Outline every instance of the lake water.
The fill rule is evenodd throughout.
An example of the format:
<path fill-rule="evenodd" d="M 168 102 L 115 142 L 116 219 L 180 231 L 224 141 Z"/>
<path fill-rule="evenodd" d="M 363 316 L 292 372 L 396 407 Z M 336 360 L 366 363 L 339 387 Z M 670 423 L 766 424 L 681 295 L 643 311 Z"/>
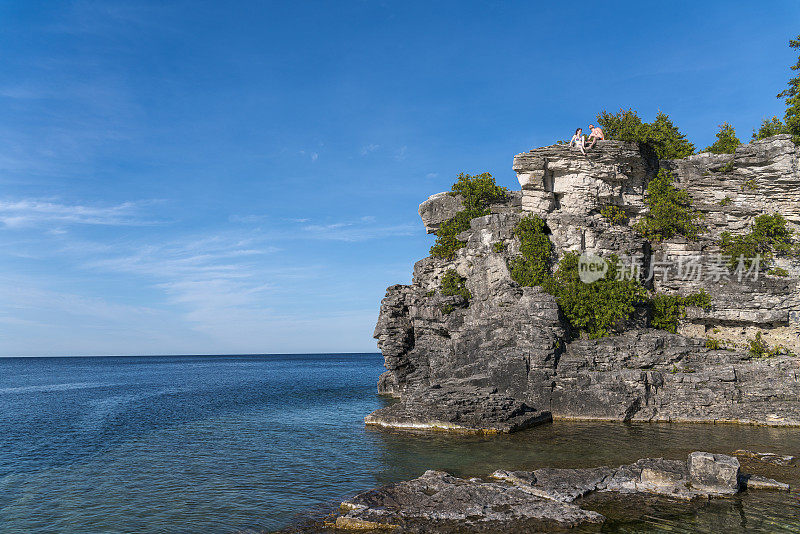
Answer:
<path fill-rule="evenodd" d="M 383 365 L 379 354 L 336 354 L 332 355 L 0 359 L 0 532 L 137 532 L 263 532 L 299 525 L 326 514 L 347 496 L 374 486 L 418 476 L 427 468 L 444 469 L 460 476 L 485 475 L 496 469 L 531 469 L 543 466 L 567 467 L 623 464 L 648 456 L 683 458 L 692 450 L 730 452 L 738 448 L 800 455 L 800 430 L 748 426 L 590 423 L 556 423 L 505 437 L 455 437 L 438 434 L 393 432 L 364 428 L 363 417 L 386 402 L 376 395 L 376 381 Z M 795 488 L 792 493 L 748 493 L 732 498 L 687 505 L 649 499 L 587 502 L 611 518 L 603 531 L 614 532 L 800 532 L 800 506 Z M 776 468 L 753 462 L 743 468 L 800 485 L 800 467 Z"/>

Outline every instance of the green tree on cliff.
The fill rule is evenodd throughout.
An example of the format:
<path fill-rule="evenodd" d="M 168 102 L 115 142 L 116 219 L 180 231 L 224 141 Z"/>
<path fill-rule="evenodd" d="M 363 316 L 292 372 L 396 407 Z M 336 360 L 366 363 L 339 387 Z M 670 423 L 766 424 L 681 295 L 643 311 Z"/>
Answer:
<path fill-rule="evenodd" d="M 786 132 L 792 135 L 793 140 L 796 144 L 800 144 L 800 73 L 789 80 L 788 84 L 788 88 L 777 95 L 778 98 L 783 98 L 787 106 L 784 118 L 784 124 Z M 800 34 L 798 37 L 789 41 L 789 47 L 796 50 L 800 49 Z M 800 71 L 800 57 L 798 57 L 798 61 L 790 68 L 794 71 Z"/>
<path fill-rule="evenodd" d="M 660 159 L 679 159 L 695 153 L 695 146 L 685 138 L 666 113 L 659 111 L 653 123 L 644 123 L 635 110 L 621 110 L 615 114 L 603 110 L 597 115 L 597 119 L 608 139 L 615 139 L 646 144 L 652 147 Z"/>
<path fill-rule="evenodd" d="M 764 119 L 758 130 L 753 130 L 752 141 L 763 139 L 786 132 L 786 127 L 777 116 L 773 116 L 772 119 Z"/>
<path fill-rule="evenodd" d="M 723 122 L 719 127 L 719 131 L 716 135 L 717 141 L 705 149 L 705 151 L 717 154 L 732 154 L 741 143 L 741 142 L 736 135 L 733 126 L 726 122 Z"/>
<path fill-rule="evenodd" d="M 776 115 L 769 119 L 764 119 L 758 130 L 754 130 L 752 138 L 754 140 L 764 139 L 778 134 L 787 133 L 791 134 L 794 143 L 800 145 L 800 73 L 788 80 L 788 88 L 777 95 L 777 98 L 783 98 L 787 106 L 783 123 Z M 800 49 L 800 34 L 797 39 L 790 39 L 789 43 L 789 47 L 793 49 Z M 797 63 L 790 68 L 795 71 L 800 71 L 800 56 Z"/>

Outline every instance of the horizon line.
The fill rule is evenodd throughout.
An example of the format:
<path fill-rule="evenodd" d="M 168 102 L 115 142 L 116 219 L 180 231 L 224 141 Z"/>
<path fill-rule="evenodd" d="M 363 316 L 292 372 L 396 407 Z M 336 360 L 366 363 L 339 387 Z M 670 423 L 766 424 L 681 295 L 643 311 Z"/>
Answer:
<path fill-rule="evenodd" d="M 225 354 L 215 353 L 191 354 L 146 354 L 86 355 L 29 355 L 7 356 L 0 356 L 0 360 L 5 359 L 40 358 L 135 358 L 147 357 L 145 358 L 168 357 L 235 357 L 256 356 L 297 356 L 306 355 L 310 356 L 321 355 L 350 355 L 383 354 L 379 351 L 373 352 L 364 352 L 359 351 L 355 352 L 298 352 L 276 353 L 229 353 Z"/>

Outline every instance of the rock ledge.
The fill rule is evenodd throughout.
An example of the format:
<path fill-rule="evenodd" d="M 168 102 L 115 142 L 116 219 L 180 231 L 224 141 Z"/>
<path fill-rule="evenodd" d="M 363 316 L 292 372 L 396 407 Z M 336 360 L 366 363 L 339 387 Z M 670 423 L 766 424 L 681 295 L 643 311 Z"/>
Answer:
<path fill-rule="evenodd" d="M 648 493 L 680 500 L 726 496 L 745 489 L 789 490 L 788 485 L 762 477 L 740 474 L 738 460 L 731 456 L 701 452 L 690 453 L 688 460 L 643 459 L 629 465 L 580 469 L 540 469 L 533 471 L 494 471 L 489 480 L 457 478 L 445 472 L 429 470 L 418 478 L 363 492 L 342 503 L 338 514 L 326 525 L 333 528 L 352 530 L 391 530 L 399 532 L 483 532 L 494 531 L 513 532 L 544 531 L 604 523 L 605 517 L 596 512 L 582 509 L 573 502 L 593 492 Z"/>

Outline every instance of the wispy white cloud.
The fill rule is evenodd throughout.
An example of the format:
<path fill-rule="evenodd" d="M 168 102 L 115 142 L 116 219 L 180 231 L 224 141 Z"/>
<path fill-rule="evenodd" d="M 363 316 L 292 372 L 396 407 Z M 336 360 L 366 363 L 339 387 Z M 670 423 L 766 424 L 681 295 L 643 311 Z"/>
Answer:
<path fill-rule="evenodd" d="M 19 200 L 0 200 L 0 224 L 6 228 L 16 228 L 46 225 L 93 225 L 124 226 L 152 224 L 156 221 L 148 220 L 142 217 L 141 210 L 143 206 L 153 202 L 128 202 L 106 206 L 96 206 L 80 204 L 66 204 L 51 200 L 33 199 L 23 199 Z"/>
<path fill-rule="evenodd" d="M 363 146 L 360 151 L 361 156 L 365 156 L 373 152 L 374 152 L 380 148 L 380 144 L 370 144 Z"/>
<path fill-rule="evenodd" d="M 303 227 L 304 234 L 306 238 L 350 242 L 355 242 L 395 236 L 404 236 L 411 235 L 419 230 L 418 225 L 408 224 L 386 225 L 375 225 L 373 219 L 362 219 L 355 222 L 341 222 L 326 224 L 314 224 Z"/>
<path fill-rule="evenodd" d="M 351 337 L 338 345 L 333 341 L 345 331 L 354 336 L 353 320 L 367 333 L 374 319 L 374 310 L 347 310 L 353 304 L 341 300 L 351 293 L 330 281 L 330 266 L 308 263 L 292 264 L 293 248 L 301 239 L 352 242 L 418 233 L 417 224 L 386 224 L 373 215 L 354 216 L 350 220 L 318 221 L 309 217 L 279 218 L 264 214 L 230 216 L 228 220 L 235 223 L 206 235 L 180 235 L 178 229 L 165 224 L 128 233 L 82 233 L 72 226 L 147 224 L 155 210 L 145 209 L 147 203 L 127 202 L 101 206 L 83 202 L 70 203 L 51 199 L 21 199 L 0 201 L 0 229 L 6 228 L 8 237 L 0 250 L 7 257 L 29 254 L 29 262 L 57 261 L 73 279 L 83 281 L 71 292 L 72 280 L 61 284 L 55 275 L 8 283 L 0 292 L 0 354 L 26 353 L 25 339 L 47 330 L 58 341 L 31 344 L 39 354 L 125 352 L 128 341 L 144 352 L 183 352 L 258 351 L 297 350 L 297 339 L 308 339 L 308 332 L 324 332 L 331 344 L 316 349 L 358 346 Z M 146 295 L 142 299 L 125 294 L 92 296 L 93 279 L 120 280 Z M 308 302 L 336 302 L 341 313 L 317 309 L 309 313 Z M 79 344 L 69 327 L 93 340 L 91 344 Z M 4 332 L 13 332 L 13 345 L 5 344 Z M 37 229 L 36 233 L 9 230 L 24 227 Z"/>
<path fill-rule="evenodd" d="M 67 284 L 55 277 L 43 280 L 30 276 L 2 275 L 0 279 L 0 356 L 96 354 L 168 353 L 182 352 L 181 348 L 187 345 L 186 340 L 193 338 L 196 343 L 214 347 L 212 338 L 192 330 L 171 311 L 154 307 L 114 302 L 102 297 L 82 294 L 65 288 Z"/>
<path fill-rule="evenodd" d="M 162 244 L 150 244 L 113 257 L 98 259 L 86 263 L 84 267 L 92 270 L 136 275 L 149 279 L 153 287 L 163 291 L 170 304 L 182 306 L 185 310 L 185 318 L 200 328 L 207 321 L 242 312 L 262 314 L 270 293 L 276 290 L 287 277 L 309 275 L 310 268 L 273 268 L 263 260 L 265 256 L 277 254 L 281 249 L 269 243 L 264 236 L 256 233 L 246 236 L 231 232 L 199 238 L 178 239 Z"/>
<path fill-rule="evenodd" d="M 312 162 L 316 162 L 319 158 L 319 153 L 314 151 L 298 150 L 298 154 L 309 157 Z"/>
<path fill-rule="evenodd" d="M 234 223 L 242 223 L 247 224 L 258 223 L 267 220 L 268 216 L 261 214 L 256 214 L 242 215 L 234 214 L 229 216 L 228 221 Z"/>

